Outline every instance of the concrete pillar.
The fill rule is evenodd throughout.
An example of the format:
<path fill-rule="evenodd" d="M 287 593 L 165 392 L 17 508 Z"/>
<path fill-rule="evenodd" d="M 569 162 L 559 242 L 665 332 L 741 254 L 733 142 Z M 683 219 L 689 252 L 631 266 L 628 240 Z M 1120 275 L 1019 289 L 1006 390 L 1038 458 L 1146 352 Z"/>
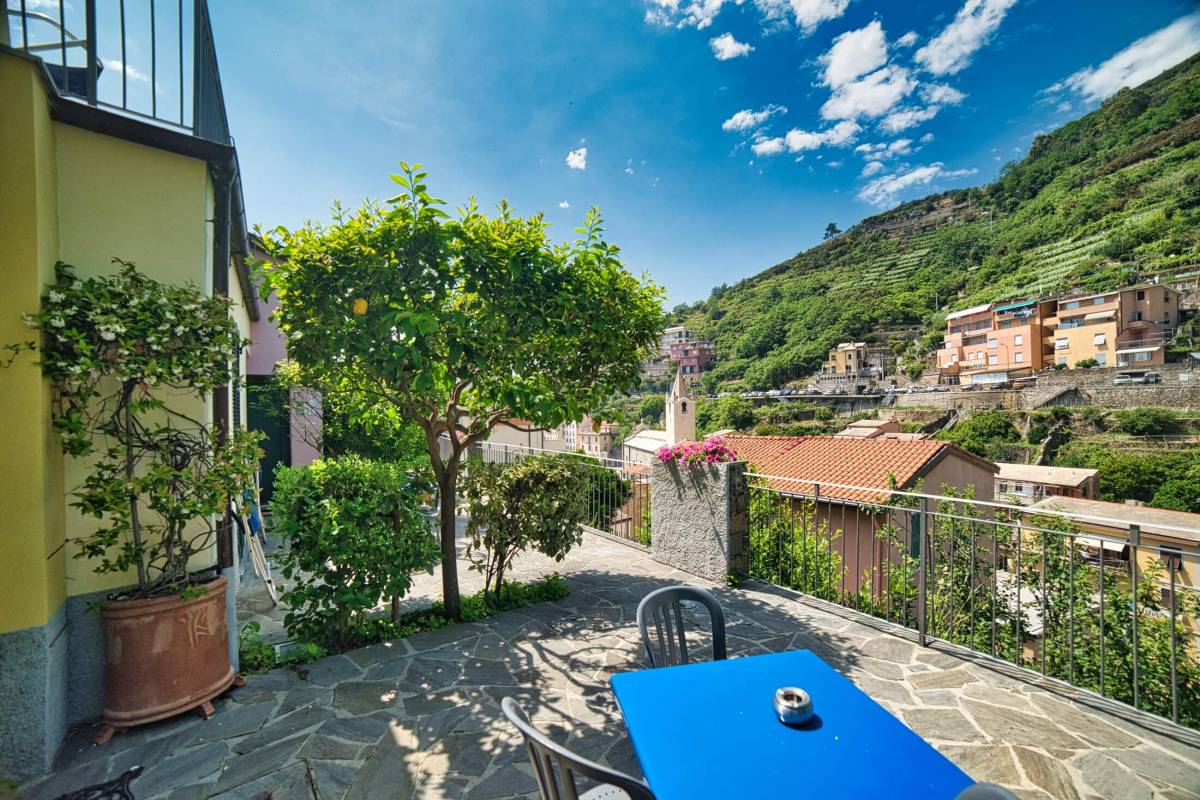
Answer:
<path fill-rule="evenodd" d="M 655 460 L 652 467 L 651 494 L 653 528 L 651 554 L 658 561 L 709 580 L 723 583 L 730 574 L 744 576 L 748 567 L 749 495 L 746 464 L 742 462 L 691 465 L 667 464 Z"/>

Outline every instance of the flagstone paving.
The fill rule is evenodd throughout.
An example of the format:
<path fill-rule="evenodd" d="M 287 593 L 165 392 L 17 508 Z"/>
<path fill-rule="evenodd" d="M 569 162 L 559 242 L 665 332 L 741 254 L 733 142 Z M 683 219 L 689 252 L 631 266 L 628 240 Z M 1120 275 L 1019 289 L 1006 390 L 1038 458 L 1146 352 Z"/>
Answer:
<path fill-rule="evenodd" d="M 499 715 L 500 698 L 514 696 L 527 708 L 537 725 L 587 757 L 636 774 L 639 769 L 607 683 L 611 673 L 642 667 L 635 620 L 637 600 L 661 585 L 705 582 L 657 563 L 641 550 L 592 535 L 559 566 L 573 588 L 569 598 L 323 659 L 296 671 L 280 670 L 254 677 L 217 703 L 217 715 L 206 721 L 190 716 L 119 735 L 106 747 L 91 746 L 88 728 L 73 732 L 52 775 L 21 787 L 28 800 L 46 800 L 142 764 L 146 771 L 133 785 L 138 799 L 223 800 L 384 800 L 392 798 L 503 798 L 536 796 L 532 774 L 516 733 Z M 861 617 L 753 584 L 736 590 L 712 586 L 726 609 L 731 657 L 798 648 L 814 650 L 976 779 L 1003 783 L 1024 800 L 1200 798 L 1200 738 L 1164 725 L 1148 725 L 1136 712 L 1118 713 L 1052 692 L 1032 675 L 1002 673 L 965 658 L 881 631 Z M 547 565 L 532 561 L 518 569 L 518 577 L 542 573 Z M 736 743 L 728 743 L 730 769 L 737 767 Z"/>

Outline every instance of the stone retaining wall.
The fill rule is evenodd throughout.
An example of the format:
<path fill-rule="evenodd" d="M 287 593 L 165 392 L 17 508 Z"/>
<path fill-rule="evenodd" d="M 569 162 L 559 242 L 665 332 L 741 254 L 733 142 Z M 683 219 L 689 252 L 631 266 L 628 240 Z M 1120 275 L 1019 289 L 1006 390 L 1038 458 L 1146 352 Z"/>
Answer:
<path fill-rule="evenodd" d="M 730 574 L 744 575 L 748 567 L 749 499 L 746 464 L 742 462 L 691 465 L 665 464 L 656 460 L 652 468 L 651 495 L 653 527 L 651 554 L 655 560 L 700 577 L 723 583 Z"/>

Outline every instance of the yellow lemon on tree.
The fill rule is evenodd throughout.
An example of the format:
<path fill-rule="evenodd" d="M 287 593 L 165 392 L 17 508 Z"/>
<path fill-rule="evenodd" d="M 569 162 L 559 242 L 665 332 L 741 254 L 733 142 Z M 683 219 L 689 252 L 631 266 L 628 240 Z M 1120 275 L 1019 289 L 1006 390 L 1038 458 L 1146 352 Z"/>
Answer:
<path fill-rule="evenodd" d="M 355 299 L 353 305 L 353 313 L 358 316 L 363 316 L 367 313 L 368 305 L 367 299 L 361 297 Z"/>

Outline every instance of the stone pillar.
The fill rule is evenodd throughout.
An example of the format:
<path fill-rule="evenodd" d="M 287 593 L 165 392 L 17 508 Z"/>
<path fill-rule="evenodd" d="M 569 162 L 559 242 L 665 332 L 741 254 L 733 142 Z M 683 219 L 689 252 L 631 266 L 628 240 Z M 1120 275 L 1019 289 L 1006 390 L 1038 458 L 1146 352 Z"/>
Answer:
<path fill-rule="evenodd" d="M 748 566 L 749 498 L 746 463 L 742 462 L 691 465 L 667 464 L 654 460 L 651 477 L 652 531 L 651 553 L 655 560 L 714 582 L 724 582 L 729 574 L 744 576 Z"/>

